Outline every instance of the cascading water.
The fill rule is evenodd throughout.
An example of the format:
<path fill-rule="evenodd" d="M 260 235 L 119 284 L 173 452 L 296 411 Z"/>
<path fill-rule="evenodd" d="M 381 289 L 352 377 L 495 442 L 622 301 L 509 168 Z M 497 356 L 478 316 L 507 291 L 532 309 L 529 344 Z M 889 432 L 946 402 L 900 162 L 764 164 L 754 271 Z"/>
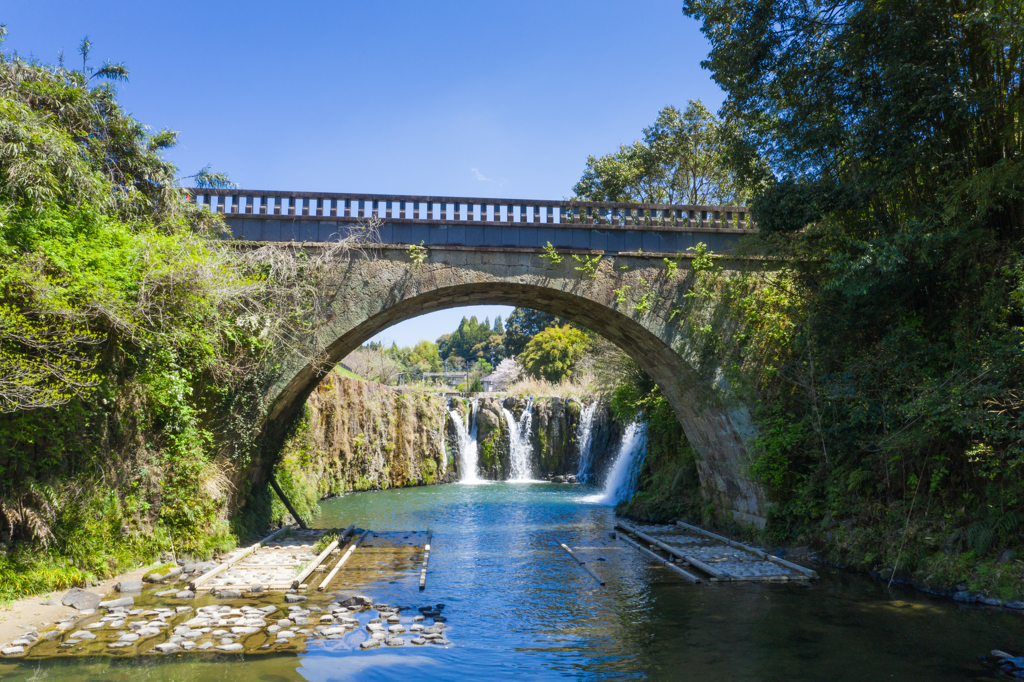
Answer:
<path fill-rule="evenodd" d="M 518 421 L 508 408 L 502 407 L 509 431 L 510 439 L 510 481 L 530 481 L 532 474 L 532 449 L 530 441 L 530 437 L 532 422 L 532 398 L 530 398 Z"/>
<path fill-rule="evenodd" d="M 478 399 L 471 399 L 471 412 L 469 422 L 470 426 L 468 432 L 462 420 L 462 415 L 453 409 L 449 409 L 449 413 L 454 424 L 458 438 L 461 475 L 459 482 L 465 484 L 477 484 L 486 482 L 478 476 L 477 412 L 479 403 Z"/>
<path fill-rule="evenodd" d="M 636 489 L 637 479 L 646 451 L 646 424 L 633 422 L 626 427 L 616 458 L 607 476 L 602 493 L 583 497 L 582 501 L 593 504 L 614 505 L 620 501 L 628 499 Z"/>
<path fill-rule="evenodd" d="M 580 420 L 577 426 L 576 440 L 579 451 L 579 457 L 576 477 L 578 481 L 585 482 L 589 479 L 592 456 L 592 430 L 599 402 L 595 400 L 581 410 Z"/>

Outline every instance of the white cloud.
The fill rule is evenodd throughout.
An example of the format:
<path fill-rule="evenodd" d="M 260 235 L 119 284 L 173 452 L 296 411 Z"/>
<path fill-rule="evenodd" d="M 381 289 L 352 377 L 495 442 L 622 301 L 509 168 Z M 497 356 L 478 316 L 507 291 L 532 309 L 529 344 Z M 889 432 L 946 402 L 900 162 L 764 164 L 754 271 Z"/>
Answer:
<path fill-rule="evenodd" d="M 478 181 L 487 182 L 494 182 L 494 180 L 490 178 L 485 177 L 477 168 L 471 168 L 471 170 L 475 176 Z"/>

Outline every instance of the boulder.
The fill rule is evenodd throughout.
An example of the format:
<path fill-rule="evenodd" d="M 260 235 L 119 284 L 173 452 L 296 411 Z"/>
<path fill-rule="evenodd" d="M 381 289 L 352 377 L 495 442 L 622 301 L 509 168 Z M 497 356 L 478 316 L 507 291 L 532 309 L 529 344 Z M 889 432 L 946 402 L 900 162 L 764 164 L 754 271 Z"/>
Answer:
<path fill-rule="evenodd" d="M 308 597 L 294 594 L 286 594 L 285 599 L 286 603 L 298 603 L 306 601 Z"/>
<path fill-rule="evenodd" d="M 5 656 L 11 656 L 20 655 L 24 653 L 24 648 L 21 646 L 8 646 L 0 650 L 0 652 Z"/>
<path fill-rule="evenodd" d="M 115 590 L 119 592 L 141 592 L 143 588 L 143 581 L 141 580 L 126 580 L 118 582 L 114 587 Z"/>
<path fill-rule="evenodd" d="M 373 598 L 360 595 L 356 595 L 347 598 L 339 602 L 339 605 L 345 607 L 350 607 L 357 606 L 355 607 L 373 606 Z"/>
<path fill-rule="evenodd" d="M 240 591 L 236 589 L 222 589 L 217 591 L 215 597 L 222 599 L 238 599 L 242 596 Z"/>
<path fill-rule="evenodd" d="M 195 597 L 195 593 L 189 590 L 182 590 L 184 591 L 177 592 L 173 595 L 177 599 L 192 599 Z"/>
<path fill-rule="evenodd" d="M 61 603 L 65 606 L 69 606 L 78 610 L 94 609 L 97 608 L 102 600 L 102 596 L 79 588 L 73 588 L 64 595 Z"/>

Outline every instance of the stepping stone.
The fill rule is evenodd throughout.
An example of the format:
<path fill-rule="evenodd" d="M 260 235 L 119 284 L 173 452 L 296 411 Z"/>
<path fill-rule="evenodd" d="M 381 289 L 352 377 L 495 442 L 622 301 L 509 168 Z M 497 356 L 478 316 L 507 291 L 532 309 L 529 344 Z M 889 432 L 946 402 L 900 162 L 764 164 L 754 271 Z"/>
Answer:
<path fill-rule="evenodd" d="M 229 644 L 223 644 L 216 647 L 219 651 L 231 652 L 240 651 L 244 649 L 243 645 L 238 643 L 231 643 Z"/>
<path fill-rule="evenodd" d="M 82 630 L 80 630 L 71 634 L 70 637 L 80 640 L 96 640 L 96 635 L 90 632 Z"/>
<path fill-rule="evenodd" d="M 361 643 L 360 646 L 362 649 L 366 649 L 375 648 L 380 646 L 380 640 L 374 639 L 370 639 Z"/>
<path fill-rule="evenodd" d="M 141 580 L 127 580 L 121 581 L 114 585 L 114 589 L 119 592 L 141 592 L 143 588 L 143 581 Z"/>
<path fill-rule="evenodd" d="M 176 594 L 179 590 L 169 589 L 171 590 L 166 590 L 155 593 L 155 596 L 163 598 L 164 597 L 172 596 Z"/>
<path fill-rule="evenodd" d="M 421 637 L 417 637 L 412 639 L 411 642 L 413 645 L 423 645 L 427 644 L 430 640 L 425 639 Z"/>
<path fill-rule="evenodd" d="M 213 647 L 214 646 L 212 642 L 205 642 L 203 643 L 198 645 L 197 650 L 207 650 Z"/>
<path fill-rule="evenodd" d="M 405 628 L 401 625 L 395 624 L 397 625 L 391 625 L 388 629 L 389 633 L 396 635 L 401 634 L 405 632 Z"/>
<path fill-rule="evenodd" d="M 5 656 L 13 656 L 20 655 L 24 653 L 24 647 L 20 646 L 8 646 L 0 650 L 0 654 L 1 653 Z"/>
<path fill-rule="evenodd" d="M 232 627 L 231 630 L 232 633 L 238 635 L 244 635 L 253 634 L 259 632 L 260 628 L 256 627 Z"/>
<path fill-rule="evenodd" d="M 387 646 L 395 647 L 399 647 L 404 646 L 405 642 L 404 638 L 398 637 L 388 637 L 384 640 Z"/>
<path fill-rule="evenodd" d="M 445 638 L 441 637 L 433 640 L 433 644 L 442 646 L 446 646 L 451 644 L 451 642 Z"/>
<path fill-rule="evenodd" d="M 286 603 L 294 604 L 306 601 L 309 597 L 299 595 L 291 594 L 286 594 L 285 599 Z"/>
<path fill-rule="evenodd" d="M 109 612 L 120 607 L 125 607 L 134 605 L 134 597 L 123 597 L 117 599 L 99 602 L 98 607 L 107 609 Z"/>
<path fill-rule="evenodd" d="M 190 590 L 184 590 L 174 594 L 174 598 L 179 599 L 191 599 L 195 598 L 195 593 Z"/>
<path fill-rule="evenodd" d="M 164 654 L 178 651 L 182 648 L 178 644 L 167 642 L 156 645 L 152 650 Z"/>

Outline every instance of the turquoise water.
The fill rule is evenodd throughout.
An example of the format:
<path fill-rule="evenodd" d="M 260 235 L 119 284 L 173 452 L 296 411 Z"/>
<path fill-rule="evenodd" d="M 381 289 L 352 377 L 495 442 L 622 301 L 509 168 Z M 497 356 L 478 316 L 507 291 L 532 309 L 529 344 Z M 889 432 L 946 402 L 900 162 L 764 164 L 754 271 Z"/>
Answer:
<path fill-rule="evenodd" d="M 68 680 L 229 680 L 234 681 L 464 679 L 698 680 L 705 682 L 741 680 L 993 680 L 993 672 L 977 663 L 976 656 L 997 648 L 1019 653 L 1024 647 L 1024 620 L 1016 613 L 954 604 L 838 571 L 820 570 L 823 578 L 809 587 L 792 584 L 690 585 L 644 559 L 635 549 L 608 537 L 614 519 L 610 508 L 581 502 L 593 490 L 559 485 L 498 483 L 472 486 L 452 485 L 354 494 L 322 502 L 323 513 L 315 525 L 340 528 L 351 523 L 379 531 L 433 530 L 433 545 L 425 592 L 418 591 L 419 570 L 408 551 L 389 553 L 370 538 L 344 571 L 344 592 L 366 594 L 383 603 L 411 606 L 444 603 L 451 648 L 428 646 L 358 650 L 366 631 L 333 642 L 311 641 L 302 654 L 159 658 L 66 660 L 43 663 L 0 662 L 0 678 Z M 556 545 L 556 540 L 569 544 L 607 581 L 602 588 Z"/>

